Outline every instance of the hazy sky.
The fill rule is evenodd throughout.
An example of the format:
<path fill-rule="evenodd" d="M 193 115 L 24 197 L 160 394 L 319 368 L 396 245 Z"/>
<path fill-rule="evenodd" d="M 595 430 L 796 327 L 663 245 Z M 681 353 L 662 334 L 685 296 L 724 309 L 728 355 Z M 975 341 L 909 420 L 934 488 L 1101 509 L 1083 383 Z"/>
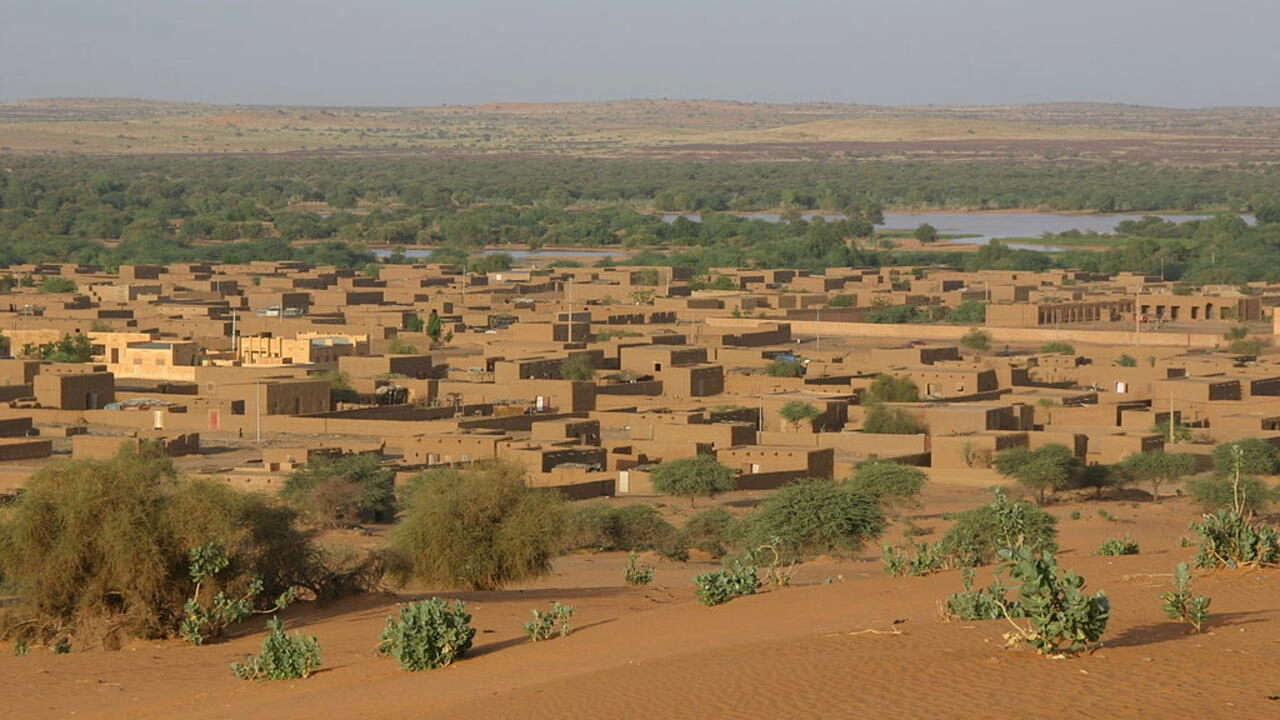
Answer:
<path fill-rule="evenodd" d="M 1004 104 L 1061 101 L 1104 101 L 1171 106 L 1280 105 L 1280 0 L 541 0 L 5 0 L 0 0 L 0 101 L 40 97 L 103 96 L 235 103 L 337 105 L 421 105 L 646 98 L 705 98 L 776 102 L 817 100 L 877 104 Z"/>

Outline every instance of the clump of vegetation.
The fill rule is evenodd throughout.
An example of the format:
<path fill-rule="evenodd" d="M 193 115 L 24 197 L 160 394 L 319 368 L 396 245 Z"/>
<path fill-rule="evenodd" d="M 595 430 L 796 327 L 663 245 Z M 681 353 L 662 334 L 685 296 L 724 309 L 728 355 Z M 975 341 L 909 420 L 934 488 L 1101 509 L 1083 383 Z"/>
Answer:
<path fill-rule="evenodd" d="M 237 678 L 249 680 L 285 680 L 306 678 L 321 666 L 320 647 L 317 639 L 313 636 L 287 635 L 284 630 L 284 625 L 276 617 L 267 622 L 268 633 L 259 655 L 246 657 L 244 662 L 231 663 L 231 669 Z"/>
<path fill-rule="evenodd" d="M 1059 341 L 1045 344 L 1040 349 L 1041 354 L 1053 354 L 1074 355 L 1076 352 L 1074 346 L 1069 343 Z"/>
<path fill-rule="evenodd" d="M 598 551 L 622 550 L 627 551 L 653 550 L 670 559 L 683 560 L 687 558 L 688 542 L 684 535 L 661 515 L 655 506 L 644 504 L 629 505 L 616 508 L 603 501 L 573 504 L 566 513 L 565 526 L 560 545 L 564 551 L 583 549 Z"/>
<path fill-rule="evenodd" d="M 47 276 L 41 282 L 39 286 L 40 293 L 67 293 L 76 292 L 78 287 L 76 282 L 70 278 L 59 276 Z"/>
<path fill-rule="evenodd" d="M 952 558 L 939 543 L 932 544 L 925 542 L 910 541 L 914 555 L 909 554 L 906 550 L 888 545 L 882 545 L 882 560 L 886 573 L 895 578 L 905 575 L 918 576 L 927 575 L 947 569 Z"/>
<path fill-rule="evenodd" d="M 782 358 L 778 358 L 769 363 L 765 368 L 765 374 L 772 377 L 798 378 L 804 375 L 805 367 L 800 361 L 791 359 Z"/>
<path fill-rule="evenodd" d="M 1280 469 L 1280 450 L 1268 443 L 1258 439 L 1246 439 L 1233 443 L 1226 443 L 1216 446 L 1213 451 L 1214 477 L 1197 479 L 1190 484 L 1189 491 L 1204 507 L 1207 512 L 1225 509 L 1248 518 L 1263 510 L 1280 495 L 1280 491 L 1269 487 L 1254 475 L 1273 474 Z"/>
<path fill-rule="evenodd" d="M 1022 485 L 1035 492 L 1040 503 L 1045 503 L 1049 495 L 1066 488 L 1079 471 L 1082 464 L 1066 446 L 1057 443 L 1045 445 L 1035 450 L 1017 448 L 997 453 L 993 459 L 993 465 L 1001 474 L 1012 477 Z"/>
<path fill-rule="evenodd" d="M 1072 571 L 1061 572 L 1053 555 L 1047 552 L 1037 555 L 1024 547 L 1002 551 L 1010 578 L 1018 583 L 1018 606 L 1029 624 L 1023 625 L 1010 620 L 1016 628 L 1008 637 L 1009 642 L 1024 642 L 1046 656 L 1077 652 L 1098 641 L 1105 632 L 1110 614 L 1110 603 L 1104 591 L 1089 596 L 1085 591 L 1085 580 Z"/>
<path fill-rule="evenodd" d="M 953 525 L 939 542 L 948 554 L 955 558 L 955 565 L 964 567 L 989 564 L 997 558 L 999 549 L 1011 547 L 1025 547 L 1034 552 L 1056 552 L 1056 518 L 1032 504 L 1010 500 L 1002 489 L 993 490 L 995 498 L 991 503 L 959 513 L 955 516 Z"/>
<path fill-rule="evenodd" d="M 1161 594 L 1162 606 L 1169 618 L 1190 624 L 1195 632 L 1202 632 L 1208 616 L 1211 599 L 1205 596 L 1193 596 L 1191 577 L 1189 566 L 1185 562 L 1176 565 L 1173 576 L 1173 589 Z"/>
<path fill-rule="evenodd" d="M 319 456 L 286 476 L 281 498 L 302 512 L 307 519 L 316 525 L 334 527 L 352 526 L 361 522 L 390 522 L 396 510 L 393 470 L 382 466 L 377 456 L 367 453 L 359 453 L 334 458 Z"/>
<path fill-rule="evenodd" d="M 1245 565 L 1268 565 L 1280 561 L 1280 536 L 1274 527 L 1253 522 L 1233 510 L 1218 510 L 1203 517 L 1202 521 L 1191 524 L 1190 528 L 1198 537 L 1198 553 L 1195 561 L 1197 567 L 1224 567 L 1233 568 Z"/>
<path fill-rule="evenodd" d="M 780 417 L 789 423 L 793 429 L 798 429 L 804 421 L 808 421 L 811 425 L 814 420 L 823 414 L 812 404 L 799 400 L 794 400 L 786 403 L 779 410 Z"/>
<path fill-rule="evenodd" d="M 236 596 L 228 595 L 225 590 L 219 590 L 205 603 L 202 598 L 206 581 L 211 581 L 230 565 L 230 559 L 221 545 L 216 542 L 194 547 L 190 552 L 190 564 L 189 575 L 195 586 L 184 606 L 184 617 L 179 628 L 179 633 L 187 642 L 200 646 L 206 639 L 220 637 L 229 626 L 242 621 L 256 612 L 270 613 L 281 611 L 296 598 L 296 589 L 290 588 L 279 595 L 270 609 L 262 611 L 255 610 L 255 602 L 259 599 L 263 586 L 261 579 L 253 578 L 242 594 Z"/>
<path fill-rule="evenodd" d="M 10 587 L 23 601 L 14 614 L 23 621 L 21 640 L 41 641 L 72 632 L 78 627 L 107 624 L 128 637 L 160 638 L 176 635 L 187 618 L 188 600 L 197 596 L 201 604 L 221 593 L 229 605 L 243 598 L 277 598 L 296 585 L 320 596 L 333 588 L 335 572 L 325 557 L 294 524 L 295 514 L 254 494 L 240 493 L 221 484 L 179 480 L 169 459 L 144 448 L 142 452 L 127 449 L 104 461 L 71 460 L 49 464 L 30 479 L 26 491 L 0 520 L 0 563 Z M 227 561 L 202 568 L 198 579 L 192 572 L 192 550 L 217 544 Z M 114 636 L 101 641 L 109 645 L 119 641 Z"/>
<path fill-rule="evenodd" d="M 531 642 L 545 641 L 558 634 L 559 637 L 567 637 L 572 631 L 570 621 L 575 609 L 571 606 L 563 605 L 558 602 L 552 602 L 547 612 L 543 612 L 536 609 L 531 611 L 534 619 L 523 624 L 523 629 Z"/>
<path fill-rule="evenodd" d="M 1137 366 L 1137 359 L 1126 353 L 1119 355 L 1115 360 L 1114 364 L 1119 367 L 1124 367 L 1131 368 Z"/>
<path fill-rule="evenodd" d="M 784 486 L 765 499 L 760 508 L 745 519 L 744 538 L 748 547 L 770 546 L 776 550 L 783 562 L 821 555 L 847 553 L 861 548 L 867 541 L 880 537 L 887 523 L 878 498 L 852 490 L 843 484 L 816 479 Z"/>
<path fill-rule="evenodd" d="M 77 333 L 64 335 L 62 339 L 53 342 L 36 345 L 27 344 L 22 347 L 20 354 L 23 358 L 35 359 L 52 362 L 87 363 L 91 361 L 93 356 L 92 344 L 86 334 Z"/>
<path fill-rule="evenodd" d="M 455 601 L 451 607 L 444 599 L 433 598 L 408 604 L 401 609 L 398 617 L 388 617 L 377 649 L 380 654 L 395 657 L 403 670 L 413 672 L 444 667 L 463 657 L 471 647 L 476 631 L 471 625 L 471 615 L 467 612 L 463 601 Z"/>
<path fill-rule="evenodd" d="M 576 354 L 568 357 L 561 362 L 559 370 L 561 378 L 565 380 L 588 382 L 595 379 L 595 369 L 592 365 L 589 357 L 584 354 Z"/>
<path fill-rule="evenodd" d="M 697 575 L 693 578 L 696 588 L 695 594 L 703 605 L 713 606 L 729 602 L 734 598 L 757 593 L 761 586 L 757 567 L 735 557 L 723 569 Z"/>
<path fill-rule="evenodd" d="M 716 507 L 707 509 L 692 515 L 686 520 L 683 530 L 683 534 L 690 546 L 716 557 L 724 555 L 728 546 L 732 543 L 739 526 L 738 522 L 723 508 Z"/>
<path fill-rule="evenodd" d="M 639 559 L 639 555 L 634 552 L 629 553 L 627 563 L 624 568 L 624 581 L 629 585 L 637 587 L 643 587 L 648 585 L 652 582 L 654 575 L 654 569 L 650 566 L 640 564 Z"/>
<path fill-rule="evenodd" d="M 1131 537 L 1127 536 L 1120 538 L 1109 538 L 1102 543 L 1097 554 L 1105 556 L 1110 556 L 1133 555 L 1139 554 L 1140 549 L 1137 541 Z"/>
<path fill-rule="evenodd" d="M 558 494 L 525 486 L 525 468 L 508 460 L 473 464 L 470 468 L 428 471 L 414 480 L 406 499 L 407 511 L 392 535 L 392 550 L 401 561 L 400 574 L 434 584 L 478 590 L 496 590 L 512 582 L 546 575 L 560 543 L 564 525 L 564 499 Z"/>
<path fill-rule="evenodd" d="M 697 497 L 713 497 L 718 494 L 736 489 L 736 471 L 718 462 L 712 455 L 696 455 L 688 458 L 681 458 L 661 463 L 652 470 L 652 483 L 655 490 L 665 494 L 689 498 L 692 507 Z"/>
<path fill-rule="evenodd" d="M 873 404 L 897 402 L 918 402 L 920 398 L 918 386 L 911 379 L 887 374 L 882 374 L 877 376 L 862 396 L 862 404 Z"/>
<path fill-rule="evenodd" d="M 411 355 L 419 353 L 419 348 L 415 345 L 397 336 L 390 340 L 387 347 L 387 353 L 395 355 Z"/>
<path fill-rule="evenodd" d="M 945 613 L 948 618 L 964 621 L 996 620 L 1008 617 L 1022 617 L 1023 613 L 1018 603 L 1007 597 L 1008 588 L 1004 586 L 998 574 L 993 580 L 991 585 L 985 588 L 974 590 L 974 580 L 976 572 L 973 568 L 964 568 L 961 572 L 963 591 L 950 595 L 946 602 Z"/>
<path fill-rule="evenodd" d="M 985 351 L 989 350 L 991 342 L 991 334 L 977 328 L 971 328 L 968 332 L 963 335 L 960 340 L 960 344 L 964 347 L 972 350 L 981 351 Z"/>
<path fill-rule="evenodd" d="M 863 431 L 867 433 L 880 434 L 917 434 L 922 433 L 924 429 L 911 413 L 899 408 L 889 408 L 882 406 L 873 406 L 868 411 L 863 424 Z"/>
<path fill-rule="evenodd" d="M 890 461 L 872 460 L 859 464 L 847 482 L 848 489 L 860 493 L 876 498 L 885 506 L 917 507 L 920 505 L 919 496 L 929 478 L 924 472 L 917 468 Z"/>

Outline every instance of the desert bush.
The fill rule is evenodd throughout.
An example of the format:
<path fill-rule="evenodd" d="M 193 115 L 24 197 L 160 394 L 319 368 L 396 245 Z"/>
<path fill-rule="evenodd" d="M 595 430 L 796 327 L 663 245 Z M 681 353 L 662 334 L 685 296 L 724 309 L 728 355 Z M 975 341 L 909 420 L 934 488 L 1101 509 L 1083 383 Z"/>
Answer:
<path fill-rule="evenodd" d="M 886 525 L 886 518 L 877 498 L 826 480 L 809 480 L 780 488 L 765 499 L 760 508 L 745 519 L 745 545 L 755 547 L 768 545 L 776 548 L 783 562 L 824 554 L 848 552 L 861 548 L 866 541 L 879 537 Z"/>
<path fill-rule="evenodd" d="M 812 404 L 799 400 L 795 400 L 785 403 L 779 412 L 780 417 L 791 425 L 793 429 L 798 429 L 804 421 L 808 421 L 811 428 L 813 420 L 821 416 L 822 412 Z"/>
<path fill-rule="evenodd" d="M 654 574 L 654 568 L 639 563 L 639 555 L 634 552 L 629 553 L 627 563 L 624 568 L 624 581 L 629 585 L 637 587 L 643 587 L 648 585 L 652 582 Z"/>
<path fill-rule="evenodd" d="M 1072 571 L 1061 572 L 1052 553 L 1036 554 L 1025 547 L 1001 551 L 1010 579 L 1020 583 L 1017 592 L 1019 609 L 1028 621 L 1027 625 L 1014 624 L 1016 628 L 1010 639 L 1028 644 L 1044 655 L 1058 655 L 1079 651 L 1098 641 L 1105 632 L 1110 614 L 1110 603 L 1104 591 L 1091 596 L 1085 593 L 1085 580 Z"/>
<path fill-rule="evenodd" d="M 73 279 L 60 276 L 47 276 L 42 281 L 39 286 L 40 293 L 65 293 L 76 292 L 78 288 L 77 284 Z"/>
<path fill-rule="evenodd" d="M 1191 481 L 1187 485 L 1188 493 L 1199 502 L 1205 512 L 1213 512 L 1219 510 L 1238 510 L 1242 515 L 1250 516 L 1263 511 L 1280 495 L 1280 490 L 1270 487 L 1260 479 L 1252 477 L 1242 477 L 1237 483 L 1230 478 L 1210 477 L 1202 477 Z"/>
<path fill-rule="evenodd" d="M 1191 524 L 1190 529 L 1196 533 L 1198 540 L 1197 567 L 1237 567 L 1243 565 L 1260 565 L 1273 564 L 1280 560 L 1280 536 L 1274 527 L 1249 520 L 1240 513 L 1229 510 L 1219 510 L 1205 515 L 1201 522 Z"/>
<path fill-rule="evenodd" d="M 804 376 L 805 366 L 800 361 L 780 358 L 774 360 L 765 367 L 765 374 L 772 377 L 778 377 L 795 378 Z"/>
<path fill-rule="evenodd" d="M 928 479 L 927 475 L 920 469 L 890 461 L 871 460 L 858 465 L 848 482 L 848 489 L 874 497 L 886 506 L 918 507 L 920 503 L 918 497 Z"/>
<path fill-rule="evenodd" d="M 430 471 L 419 476 L 407 498 L 408 510 L 392 535 L 392 550 L 401 561 L 401 578 L 416 578 L 433 584 L 493 591 L 513 582 L 545 575 L 560 544 L 564 518 L 564 499 L 557 493 L 526 487 L 524 467 L 506 460 L 475 464 L 468 468 Z"/>
<path fill-rule="evenodd" d="M 918 386 L 910 378 L 884 374 L 877 376 L 862 397 L 862 404 L 874 404 L 896 402 L 918 402 L 920 398 Z"/>
<path fill-rule="evenodd" d="M 876 434 L 920 434 L 924 429 L 911 413 L 898 408 L 888 408 L 880 405 L 876 405 L 868 409 L 863 425 L 864 432 Z"/>
<path fill-rule="evenodd" d="M 1139 554 L 1140 549 L 1137 541 L 1131 537 L 1127 536 L 1120 538 L 1109 538 L 1102 543 L 1097 553 L 1098 555 L 1109 556 L 1134 555 Z"/>
<path fill-rule="evenodd" d="M 269 631 L 258 656 L 246 656 L 244 662 L 231 663 L 231 669 L 237 678 L 249 680 L 282 680 L 306 678 L 321 666 L 319 641 L 314 637 L 295 634 L 291 636 L 285 633 L 283 624 L 275 617 L 266 623 Z"/>
<path fill-rule="evenodd" d="M 408 604 L 401 609 L 398 617 L 388 617 L 377 649 L 379 654 L 395 657 L 402 669 L 412 672 L 443 667 L 464 656 L 471 647 L 476 631 L 470 624 L 471 618 L 462 601 L 455 601 L 451 607 L 444 599 L 433 598 Z"/>
<path fill-rule="evenodd" d="M 655 490 L 662 493 L 690 499 L 692 507 L 696 497 L 712 497 L 720 493 L 731 491 L 736 487 L 736 471 L 718 462 L 712 455 L 696 455 L 691 457 L 667 461 L 659 464 L 652 470 L 652 483 Z"/>
<path fill-rule="evenodd" d="M 1172 453 L 1161 450 L 1131 454 L 1120 463 L 1120 468 L 1129 478 L 1150 483 L 1152 490 L 1152 501 L 1159 500 L 1160 486 L 1166 482 L 1172 483 L 1195 472 L 1195 460 L 1192 455 L 1184 453 Z"/>
<path fill-rule="evenodd" d="M 1205 596 L 1193 596 L 1190 571 L 1186 562 L 1177 564 L 1173 574 L 1174 588 L 1161 594 L 1162 607 L 1170 619 L 1186 622 L 1197 632 L 1201 632 L 1208 616 L 1211 599 Z"/>
<path fill-rule="evenodd" d="M 711 606 L 726 603 L 736 597 L 755 594 L 761 586 L 757 567 L 741 559 L 734 558 L 723 569 L 697 575 L 693 578 L 696 588 L 695 593 L 702 605 Z"/>
<path fill-rule="evenodd" d="M 724 556 L 728 545 L 732 543 L 737 529 L 737 521 L 723 508 L 716 507 L 707 509 L 692 515 L 685 522 L 683 533 L 690 547 L 695 548 L 716 557 Z"/>
<path fill-rule="evenodd" d="M 184 605 L 184 616 L 179 628 L 179 634 L 191 644 L 200 645 L 207 639 L 221 636 L 230 625 L 240 622 L 256 612 L 256 605 L 262 592 L 263 585 L 260 579 L 254 577 L 241 595 L 229 595 L 224 589 L 213 593 L 211 598 L 202 601 L 202 590 L 207 580 L 211 581 L 231 563 L 224 548 L 216 543 L 209 543 L 192 549 L 189 554 L 190 560 L 189 575 L 194 584 L 193 592 Z M 261 612 L 276 612 L 285 608 L 294 600 L 296 593 L 291 587 L 276 598 L 273 608 Z"/>
<path fill-rule="evenodd" d="M 980 351 L 986 351 L 990 348 L 991 336 L 989 333 L 977 328 L 972 328 L 962 336 L 960 340 L 961 345 L 969 349 Z"/>
<path fill-rule="evenodd" d="M 569 622 L 575 609 L 557 602 L 552 602 L 549 608 L 545 613 L 536 609 L 531 611 L 534 619 L 523 624 L 523 629 L 531 642 L 545 641 L 557 634 L 561 637 L 565 637 L 572 633 L 572 628 Z"/>
<path fill-rule="evenodd" d="M 953 525 L 939 542 L 947 554 L 953 557 L 956 565 L 966 567 L 988 564 L 997 558 L 998 551 L 1003 548 L 1025 547 L 1034 552 L 1056 552 L 1056 518 L 1032 504 L 1010 500 L 1002 490 L 995 489 L 995 498 L 992 503 L 962 512 L 955 516 Z"/>
<path fill-rule="evenodd" d="M 1075 355 L 1075 347 L 1069 343 L 1060 341 L 1045 344 L 1040 348 L 1040 352 L 1044 354 L 1054 354 Z"/>
<path fill-rule="evenodd" d="M 580 549 L 602 552 L 618 549 L 617 511 L 608 502 L 602 501 L 587 502 L 571 503 L 566 510 L 564 520 L 564 527 L 561 539 L 562 548 L 565 552 Z"/>
<path fill-rule="evenodd" d="M 389 522 L 395 514 L 394 470 L 382 467 L 376 455 L 362 453 L 335 458 L 319 457 L 286 476 L 281 497 L 304 514 L 306 518 L 317 525 L 332 526 L 349 526 L 362 521 Z"/>
<path fill-rule="evenodd" d="M 227 563 L 200 585 L 202 596 L 275 598 L 295 586 L 312 587 L 325 577 L 321 557 L 309 538 L 294 527 L 294 513 L 257 495 L 241 493 L 218 483 L 180 481 L 167 458 L 125 450 L 107 461 L 55 461 L 38 472 L 0 525 L 0 564 L 23 603 L 19 611 L 27 616 L 26 631 L 33 640 L 105 618 L 122 633 L 137 637 L 165 637 L 178 632 L 197 582 L 190 576 L 191 550 L 214 542 L 224 551 Z"/>
<path fill-rule="evenodd" d="M 886 572 L 894 578 L 905 575 L 918 576 L 927 575 L 950 568 L 951 557 L 940 544 L 913 541 L 910 543 L 913 554 L 901 548 L 888 545 L 882 545 L 882 559 Z"/>
<path fill-rule="evenodd" d="M 627 551 L 652 550 L 672 559 L 682 560 L 687 558 L 687 542 L 684 535 L 660 515 L 657 507 L 646 504 L 629 505 L 615 508 L 602 501 L 571 505 L 566 515 L 565 530 L 560 544 L 564 551 L 583 549 L 598 551 L 623 550 Z"/>
<path fill-rule="evenodd" d="M 1263 440 L 1255 438 L 1248 438 L 1236 442 L 1219 444 L 1212 449 L 1212 460 L 1215 473 L 1222 477 L 1234 476 L 1267 475 L 1276 474 L 1280 469 L 1280 449 Z"/>
<path fill-rule="evenodd" d="M 576 354 L 570 356 L 561 362 L 559 370 L 562 379 L 567 380 L 588 382 L 595 379 L 595 370 L 588 355 L 582 354 Z"/>

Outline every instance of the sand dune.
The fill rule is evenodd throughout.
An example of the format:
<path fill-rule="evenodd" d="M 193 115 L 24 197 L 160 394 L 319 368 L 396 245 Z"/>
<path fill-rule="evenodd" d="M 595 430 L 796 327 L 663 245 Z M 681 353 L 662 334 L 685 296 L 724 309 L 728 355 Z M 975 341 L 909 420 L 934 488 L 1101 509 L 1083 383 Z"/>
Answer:
<path fill-rule="evenodd" d="M 1196 512 L 1184 499 L 1160 504 L 1105 503 L 1118 522 L 1103 520 L 1092 503 L 1060 504 L 1062 561 L 1111 595 L 1115 612 L 1103 648 L 1075 659 L 1053 660 L 1002 648 L 1003 622 L 962 623 L 939 620 L 937 603 L 960 586 L 957 572 L 921 578 L 888 578 L 873 559 L 814 562 L 797 569 L 795 585 L 713 608 L 700 607 L 692 596 L 689 577 L 711 563 L 662 563 L 654 586 L 637 590 L 621 584 L 622 554 L 582 555 L 561 559 L 554 576 L 519 590 L 465 594 L 479 631 L 473 655 L 449 669 L 407 675 L 372 651 L 384 619 L 401 597 L 363 597 L 325 608 L 298 608 L 289 615 L 289 626 L 320 637 L 326 669 L 304 682 L 250 683 L 231 678 L 226 663 L 258 648 L 259 632 L 197 649 L 177 642 L 137 643 L 119 652 L 91 651 L 58 656 L 37 650 L 27 657 L 0 656 L 0 716 L 29 718 L 453 718 L 846 718 L 1280 717 L 1280 632 L 1280 571 L 1221 571 L 1197 577 L 1198 591 L 1213 597 L 1210 631 L 1196 636 L 1164 617 L 1158 600 L 1174 564 L 1191 556 L 1177 541 Z M 577 606 L 573 636 L 529 645 L 519 630 L 529 611 L 555 599 Z M 916 513 L 916 523 L 940 532 L 939 513 L 981 501 L 981 491 L 970 487 L 931 491 L 931 503 Z M 1091 555 L 1101 540 L 1128 532 L 1141 541 L 1142 555 L 1110 558 Z M 1081 520 L 1066 519 L 1073 508 L 1081 510 Z"/>

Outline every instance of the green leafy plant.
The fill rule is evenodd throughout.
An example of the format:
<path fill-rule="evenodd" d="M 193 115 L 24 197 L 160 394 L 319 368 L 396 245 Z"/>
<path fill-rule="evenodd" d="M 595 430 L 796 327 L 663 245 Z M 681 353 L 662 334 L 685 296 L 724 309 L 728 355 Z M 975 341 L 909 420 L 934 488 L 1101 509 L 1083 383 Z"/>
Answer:
<path fill-rule="evenodd" d="M 900 408 L 890 408 L 879 405 L 875 405 L 868 409 L 863 425 L 863 432 L 877 434 L 920 434 L 925 430 L 912 414 Z"/>
<path fill-rule="evenodd" d="M 997 453 L 993 459 L 994 467 L 1003 475 L 1012 477 L 1027 488 L 1036 492 L 1040 504 L 1046 502 L 1048 495 L 1066 488 L 1079 471 L 1082 464 L 1066 446 L 1054 443 L 1036 449 L 1016 448 Z"/>
<path fill-rule="evenodd" d="M 569 622 L 574 612 L 574 607 L 552 602 L 547 612 L 543 612 L 536 609 L 531 611 L 534 619 L 523 624 L 524 631 L 532 643 L 547 640 L 558 634 L 561 637 L 566 637 L 573 631 Z"/>
<path fill-rule="evenodd" d="M 640 587 L 648 586 L 652 581 L 654 576 L 654 568 L 639 564 L 639 555 L 634 552 L 628 554 L 628 560 L 624 570 L 624 581 L 629 585 Z"/>
<path fill-rule="evenodd" d="M 296 596 L 296 589 L 290 588 L 279 594 L 270 610 L 256 611 L 254 605 L 263 590 L 262 579 L 253 577 L 242 594 L 233 597 L 221 589 L 206 603 L 201 602 L 202 591 L 205 583 L 227 568 L 230 562 L 225 549 L 215 542 L 195 547 L 190 552 L 189 574 L 194 585 L 193 592 L 184 605 L 184 616 L 179 628 L 179 633 L 187 642 L 199 646 L 207 639 L 221 636 L 230 625 L 237 623 L 257 612 L 264 614 L 278 612 L 292 603 Z"/>
<path fill-rule="evenodd" d="M 964 568 L 961 572 L 963 591 L 950 595 L 946 602 L 945 613 L 948 618 L 964 621 L 996 620 L 1008 617 L 1022 617 L 1023 613 L 1019 604 L 1007 597 L 1008 588 L 1004 586 L 998 573 L 988 588 L 974 590 L 974 582 L 976 571 L 972 568 Z"/>
<path fill-rule="evenodd" d="M 750 547 L 771 546 L 776 548 L 784 562 L 827 554 L 847 553 L 861 548 L 866 541 L 879 537 L 883 532 L 887 522 L 883 509 L 876 497 L 852 490 L 844 485 L 825 480 L 815 479 L 784 486 L 768 496 L 757 510 L 747 517 L 743 529 L 744 545 Z"/>
<path fill-rule="evenodd" d="M 932 574 L 949 568 L 952 558 L 940 543 L 932 543 L 911 541 L 911 545 L 914 555 L 902 548 L 886 545 L 882 546 L 882 561 L 888 574 L 895 577 L 904 575 L 919 576 Z"/>
<path fill-rule="evenodd" d="M 991 334 L 977 328 L 972 328 L 960 338 L 960 344 L 964 347 L 972 350 L 981 351 L 985 351 L 989 350 L 991 342 Z"/>
<path fill-rule="evenodd" d="M 1040 352 L 1044 354 L 1054 354 L 1075 355 L 1075 347 L 1069 343 L 1060 341 L 1056 342 L 1051 342 L 1044 345 L 1040 348 Z"/>
<path fill-rule="evenodd" d="M 757 567 L 741 559 L 733 558 L 723 569 L 696 575 L 693 579 L 696 588 L 695 593 L 702 605 L 713 606 L 729 602 L 734 598 L 757 593 L 761 586 Z"/>
<path fill-rule="evenodd" d="M 696 455 L 692 457 L 671 460 L 657 465 L 652 472 L 652 482 L 654 489 L 659 492 L 689 499 L 692 507 L 697 497 L 713 497 L 718 494 L 733 490 L 736 486 L 737 473 L 732 469 L 718 462 L 712 455 Z"/>
<path fill-rule="evenodd" d="M 928 480 L 928 476 L 918 468 L 890 461 L 871 460 L 859 464 L 847 482 L 848 489 L 878 498 L 881 503 L 886 506 L 918 507 L 920 503 L 918 497 Z"/>
<path fill-rule="evenodd" d="M 1139 553 L 1139 545 L 1137 541 L 1128 535 L 1122 538 L 1109 538 L 1102 543 L 1097 553 L 1098 555 L 1109 556 L 1134 555 Z"/>
<path fill-rule="evenodd" d="M 690 547 L 695 548 L 716 557 L 723 556 L 739 530 L 740 524 L 723 508 L 713 507 L 691 515 L 686 521 L 683 528 L 683 535 Z"/>
<path fill-rule="evenodd" d="M 1018 604 L 1028 624 L 1021 624 L 1009 619 L 1016 629 L 1006 637 L 1010 643 L 1024 642 L 1044 655 L 1060 655 L 1077 652 L 1098 641 L 1105 632 L 1110 614 L 1110 603 L 1104 591 L 1089 596 L 1085 591 L 1085 580 L 1072 571 L 1061 572 L 1053 555 L 1047 552 L 1036 555 L 1024 547 L 1002 550 L 1009 577 L 1020 584 L 1017 592 Z"/>
<path fill-rule="evenodd" d="M 461 658 L 471 647 L 476 631 L 470 624 L 471 616 L 466 611 L 464 601 L 455 601 L 452 606 L 440 597 L 433 598 L 408 604 L 401 609 L 398 617 L 388 617 L 377 649 L 380 654 L 395 657 L 404 670 L 412 672 L 443 667 Z"/>
<path fill-rule="evenodd" d="M 993 502 L 955 515 L 953 525 L 939 542 L 952 561 L 953 566 L 968 567 L 988 564 L 997 559 L 1000 548 L 1025 547 L 1034 552 L 1056 552 L 1056 518 L 1033 504 L 1010 500 L 1003 489 L 995 488 Z"/>
<path fill-rule="evenodd" d="M 1173 573 L 1174 588 L 1161 594 L 1162 606 L 1167 615 L 1172 619 L 1186 622 L 1191 625 L 1195 632 L 1202 632 L 1204 625 L 1207 620 L 1211 599 L 1205 596 L 1193 596 L 1191 574 L 1186 562 L 1177 564 Z"/>
<path fill-rule="evenodd" d="M 273 617 L 267 624 L 268 635 L 264 641 L 259 656 L 245 656 L 245 661 L 230 664 L 235 677 L 248 680 L 282 680 L 306 678 L 319 668 L 321 663 L 319 642 L 314 636 L 286 635 L 282 622 Z"/>
<path fill-rule="evenodd" d="M 808 421 L 811 425 L 814 420 L 823 414 L 813 405 L 800 400 L 792 400 L 783 405 L 778 414 L 794 429 L 799 429 L 802 423 Z"/>

